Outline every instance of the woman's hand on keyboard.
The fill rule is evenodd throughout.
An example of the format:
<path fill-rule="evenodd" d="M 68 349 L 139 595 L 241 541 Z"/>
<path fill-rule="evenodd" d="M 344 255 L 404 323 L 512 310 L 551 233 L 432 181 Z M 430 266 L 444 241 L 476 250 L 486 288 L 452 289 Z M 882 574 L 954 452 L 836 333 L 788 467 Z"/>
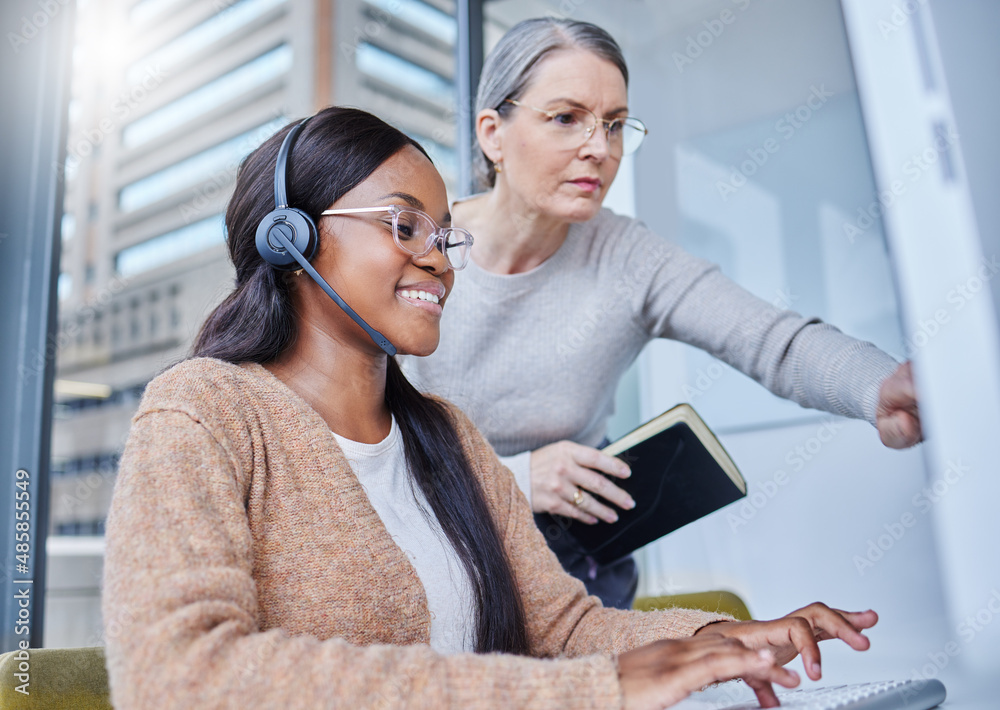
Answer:
<path fill-rule="evenodd" d="M 619 677 L 627 710 L 657 710 L 681 701 L 691 693 L 713 683 L 741 678 L 756 690 L 765 687 L 773 698 L 772 682 L 790 688 L 798 685 L 799 677 L 795 672 L 781 667 L 769 649 L 752 650 L 734 638 L 706 634 L 688 638 L 658 641 L 622 654 L 618 658 Z"/>
<path fill-rule="evenodd" d="M 807 676 L 814 681 L 821 678 L 821 662 L 818 641 L 840 638 L 855 650 L 863 651 L 869 648 L 870 640 L 860 632 L 877 624 L 878 616 L 874 611 L 850 612 L 833 609 L 822 603 L 817 602 L 776 620 L 718 623 L 704 627 L 695 633 L 698 638 L 715 635 L 739 640 L 750 649 L 766 649 L 772 652 L 778 664 L 783 665 L 801 654 Z M 763 707 L 772 707 L 778 704 L 772 688 L 768 682 L 759 688 L 753 687 Z"/>

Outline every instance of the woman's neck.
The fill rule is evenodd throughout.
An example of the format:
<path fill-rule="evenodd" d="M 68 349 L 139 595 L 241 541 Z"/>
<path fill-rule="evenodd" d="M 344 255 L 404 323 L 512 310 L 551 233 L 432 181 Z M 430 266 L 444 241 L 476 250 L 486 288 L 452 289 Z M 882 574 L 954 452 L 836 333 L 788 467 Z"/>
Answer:
<path fill-rule="evenodd" d="M 391 427 L 391 414 L 385 400 L 387 357 L 384 353 L 368 352 L 338 340 L 319 328 L 311 327 L 306 320 L 301 327 L 294 345 L 279 358 L 264 365 L 268 370 L 305 400 L 325 421 L 332 431 L 350 440 L 366 443 L 377 443 L 388 437 Z"/>
<path fill-rule="evenodd" d="M 454 223 L 470 230 L 476 240 L 471 256 L 478 266 L 493 273 L 504 274 L 522 273 L 534 269 L 555 253 L 564 242 L 568 233 L 569 223 L 540 213 L 500 186 L 482 195 L 457 203 L 454 207 Z"/>

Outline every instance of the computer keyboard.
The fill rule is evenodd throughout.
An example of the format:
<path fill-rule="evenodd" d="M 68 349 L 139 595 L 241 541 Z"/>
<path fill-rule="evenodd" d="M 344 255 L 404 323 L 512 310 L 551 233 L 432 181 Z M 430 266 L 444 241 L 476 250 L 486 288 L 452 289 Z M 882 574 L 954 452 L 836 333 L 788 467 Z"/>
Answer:
<path fill-rule="evenodd" d="M 778 690 L 777 695 L 783 708 L 790 710 L 928 710 L 942 703 L 946 696 L 944 685 L 936 679 L 926 680 L 886 681 L 786 691 Z M 760 708 L 756 702 L 727 706 L 718 710 L 750 710 Z"/>

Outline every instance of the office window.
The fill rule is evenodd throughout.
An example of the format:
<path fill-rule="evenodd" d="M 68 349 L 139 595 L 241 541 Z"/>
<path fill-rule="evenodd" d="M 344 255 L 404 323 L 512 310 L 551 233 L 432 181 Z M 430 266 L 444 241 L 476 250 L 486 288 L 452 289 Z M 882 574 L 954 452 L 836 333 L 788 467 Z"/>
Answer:
<path fill-rule="evenodd" d="M 127 125 L 122 132 L 122 143 L 125 148 L 135 148 L 183 125 L 219 106 L 289 71 L 293 62 L 291 45 L 283 44 L 187 94 L 179 99 Z"/>
<path fill-rule="evenodd" d="M 356 55 L 357 67 L 362 73 L 382 82 L 392 85 L 401 91 L 419 100 L 428 100 L 447 105 L 454 100 L 454 87 L 452 83 L 435 73 L 376 46 L 365 42 L 358 47 Z"/>
<path fill-rule="evenodd" d="M 179 62 L 210 47 L 224 37 L 232 35 L 270 10 L 282 4 L 287 0 L 239 0 L 223 10 L 131 65 L 126 74 L 127 83 L 134 85 L 141 81 L 149 66 L 159 66 L 168 71 Z"/>
<path fill-rule="evenodd" d="M 207 178 L 229 169 L 287 122 L 286 118 L 278 118 L 199 153 L 133 183 L 122 189 L 119 194 L 119 209 L 125 213 L 137 210 L 203 181 Z"/>
<path fill-rule="evenodd" d="M 66 221 L 62 289 L 73 286 L 73 295 L 61 303 L 60 321 L 71 334 L 58 358 L 59 378 L 110 386 L 113 395 L 101 400 L 58 392 L 52 439 L 52 458 L 65 463 L 66 486 L 76 488 L 75 476 L 88 476 L 95 449 L 124 442 L 141 390 L 131 390 L 137 379 L 147 380 L 186 355 L 206 314 L 232 288 L 233 270 L 226 257 L 221 213 L 239 161 L 294 116 L 331 103 L 367 108 L 423 144 L 450 186 L 457 171 L 454 143 L 454 47 L 457 33 L 450 0 L 359 0 L 326 3 L 333 12 L 322 18 L 314 0 L 90 0 L 78 5 L 72 84 L 65 203 Z M 100 630 L 98 575 L 46 599 L 46 646 L 90 646 Z M 108 500 L 102 494 L 71 510 L 51 511 L 50 529 L 61 535 L 99 535 Z M 164 73 L 163 97 L 124 117 L 110 109 L 125 87 L 135 86 L 157 64 Z M 88 548 L 58 546 L 49 559 L 50 580 L 99 561 L 99 542 Z M 95 130 L 102 115 L 115 123 L 98 150 L 80 151 L 79 143 Z M 107 47 L 135 47 L 128 57 Z M 202 142 L 205 132 L 220 138 Z M 165 36 L 165 26 L 181 28 Z"/>
<path fill-rule="evenodd" d="M 438 170 L 444 178 L 446 183 L 454 183 L 458 178 L 458 155 L 455 149 L 429 137 L 416 133 L 409 133 L 410 137 L 417 141 L 423 147 Z"/>
<path fill-rule="evenodd" d="M 64 300 L 69 297 L 72 291 L 72 278 L 70 274 L 64 272 L 59 275 L 57 285 L 57 292 L 59 300 Z"/>
<path fill-rule="evenodd" d="M 136 245 L 119 251 L 115 259 L 116 270 L 122 277 L 130 277 L 191 255 L 208 248 L 224 242 L 224 226 L 222 214 L 218 214 L 187 226 L 158 236 Z"/>
<path fill-rule="evenodd" d="M 152 19 L 161 17 L 167 14 L 169 10 L 175 9 L 185 3 L 184 0 L 138 0 L 133 6 L 129 12 L 129 18 L 132 22 L 139 23 L 144 23 Z"/>
<path fill-rule="evenodd" d="M 76 223 L 75 214 L 68 212 L 63 214 L 61 225 L 61 238 L 64 244 L 72 239 L 75 233 Z"/>
<path fill-rule="evenodd" d="M 457 23 L 455 18 L 419 0 L 368 0 L 369 4 L 377 8 L 382 12 L 391 14 L 400 21 L 433 37 L 443 41 L 450 45 L 454 45 L 457 33 Z"/>

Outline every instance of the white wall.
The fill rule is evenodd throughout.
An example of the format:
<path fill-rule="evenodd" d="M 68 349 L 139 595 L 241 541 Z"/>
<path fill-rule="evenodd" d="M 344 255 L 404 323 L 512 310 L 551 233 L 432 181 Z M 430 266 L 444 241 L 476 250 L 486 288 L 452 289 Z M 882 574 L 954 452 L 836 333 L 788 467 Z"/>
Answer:
<path fill-rule="evenodd" d="M 889 260 L 880 221 L 862 222 L 861 235 L 848 229 L 876 195 L 839 3 L 760 0 L 753 2 L 627 4 L 633 15 L 616 19 L 632 70 L 630 106 L 650 127 L 650 135 L 636 159 L 636 204 L 638 216 L 687 248 L 719 262 L 726 273 L 763 298 L 824 319 L 901 357 L 906 355 Z M 750 380 L 685 345 L 655 342 L 642 356 L 638 376 L 640 417 L 647 419 L 678 401 L 692 401 L 721 437 L 751 485 L 748 500 L 675 533 L 644 551 L 641 595 L 726 587 L 742 594 L 758 619 L 777 616 L 818 599 L 848 610 L 874 608 L 882 614 L 870 654 L 861 655 L 829 648 L 826 681 L 870 676 L 875 668 L 888 677 L 910 677 L 955 634 L 945 617 L 933 519 L 921 490 L 944 472 L 927 471 L 921 448 L 904 452 L 885 450 L 870 424 L 828 417 L 777 399 Z M 717 186 L 768 140 L 778 147 L 727 200 Z M 812 100 L 808 118 L 795 126 L 784 115 L 806 105 L 816 88 L 828 98 Z"/>

